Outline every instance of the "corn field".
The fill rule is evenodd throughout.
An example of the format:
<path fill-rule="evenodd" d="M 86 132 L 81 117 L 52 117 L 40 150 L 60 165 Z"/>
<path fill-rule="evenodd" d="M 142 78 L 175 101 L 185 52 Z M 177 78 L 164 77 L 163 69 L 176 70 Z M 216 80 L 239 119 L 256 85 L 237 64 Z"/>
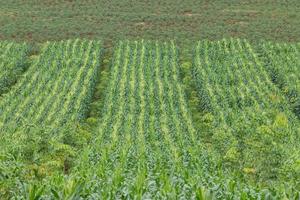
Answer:
<path fill-rule="evenodd" d="M 191 59 L 183 63 L 184 51 L 175 41 L 123 40 L 116 42 L 112 50 L 106 49 L 101 41 L 75 39 L 63 41 L 42 43 L 38 55 L 30 56 L 31 45 L 8 42 L 0 42 L 0 162 L 0 196 L 4 199 L 199 199 L 299 199 L 300 191 L 300 176 L 299 69 L 300 63 L 299 44 L 275 43 L 262 41 L 258 44 L 251 44 L 247 40 L 230 38 L 217 41 L 200 40 L 194 43 L 189 49 L 192 54 Z"/>
<path fill-rule="evenodd" d="M 88 109 L 86 106 L 91 99 L 99 68 L 99 58 L 101 51 L 101 43 L 92 41 L 82 41 L 78 40 L 70 40 L 63 42 L 56 42 L 44 44 L 41 54 L 34 62 L 28 71 L 24 75 L 15 87 L 9 93 L 5 94 L 4 100 L 0 104 L 0 117 L 4 130 L 6 125 L 13 121 L 15 129 L 16 129 L 24 124 L 28 124 L 34 126 L 40 125 L 58 127 L 67 122 L 83 119 Z"/>

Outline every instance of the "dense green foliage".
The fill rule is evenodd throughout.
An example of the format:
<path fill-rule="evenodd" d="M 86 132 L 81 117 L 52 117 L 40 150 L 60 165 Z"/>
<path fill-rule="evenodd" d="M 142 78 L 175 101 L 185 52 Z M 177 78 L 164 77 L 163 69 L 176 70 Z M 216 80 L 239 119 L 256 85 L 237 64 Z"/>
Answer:
<path fill-rule="evenodd" d="M 218 155 L 220 161 L 228 168 L 233 168 L 240 172 L 244 172 L 247 179 L 261 186 L 280 183 L 284 180 L 297 182 L 299 179 L 299 137 L 300 130 L 298 121 L 290 111 L 288 102 L 277 87 L 272 82 L 253 49 L 247 41 L 241 40 L 224 40 L 216 42 L 203 41 L 198 43 L 195 49 L 194 66 L 193 73 L 198 94 L 199 116 L 200 120 L 205 119 L 206 126 L 209 127 L 207 132 L 203 134 L 203 138 L 209 148 Z M 299 187 L 296 183 L 295 189 Z"/>
<path fill-rule="evenodd" d="M 82 41 L 77 39 L 59 42 L 45 43 L 41 54 L 15 87 L 6 95 L 0 105 L 0 118 L 3 124 L 10 122 L 17 123 L 13 126 L 32 125 L 41 125 L 59 127 L 68 121 L 73 121 L 82 119 L 86 113 L 88 103 L 91 99 L 99 65 L 99 58 L 101 46 L 99 42 L 84 40 Z"/>
<path fill-rule="evenodd" d="M 149 39 L 178 39 L 178 43 L 185 39 L 198 40 L 199 38 L 212 40 L 221 39 L 224 37 L 237 37 L 249 39 L 255 42 L 258 38 L 278 41 L 300 41 L 299 35 L 300 29 L 300 0 L 251 0 L 173 0 L 156 1 L 142 0 L 54 0 L 9 0 L 0 0 L 0 39 L 37 41 L 56 40 L 75 38 L 103 39 L 110 42 L 114 39 L 142 38 Z"/>
<path fill-rule="evenodd" d="M 295 114 L 300 118 L 300 43 L 295 44 L 279 43 L 265 42 L 260 43 L 258 50 L 265 64 L 265 67 L 269 73 L 273 82 L 277 85 L 288 99 L 290 103 Z"/>
<path fill-rule="evenodd" d="M 13 85 L 21 74 L 26 69 L 27 63 L 27 58 L 26 56 L 29 52 L 29 47 L 26 43 L 20 44 L 12 42 L 5 41 L 0 43 L 0 95 L 1 95 L 5 92 L 7 92 L 11 85 Z"/>
<path fill-rule="evenodd" d="M 135 41 L 122 40 L 115 44 L 112 57 L 107 50 L 102 51 L 102 42 L 76 39 L 58 42 L 47 42 L 42 45 L 40 54 L 33 57 L 29 68 L 0 100 L 0 195 L 2 199 L 203 199 L 298 199 L 300 194 L 300 125 L 295 113 L 295 102 L 286 91 L 295 90 L 299 87 L 291 83 L 299 83 L 299 51 L 298 44 L 280 45 L 265 43 L 255 49 L 247 40 L 233 39 L 224 39 L 216 42 L 205 40 L 197 42 L 188 49 L 179 49 L 174 41 L 163 42 L 143 40 Z M 192 58 L 183 58 L 190 49 L 194 52 Z M 284 87 L 277 80 L 283 81 Z M 275 71 L 277 79 L 273 79 Z"/>
<path fill-rule="evenodd" d="M 101 48 L 101 43 L 99 42 L 78 39 L 58 42 L 46 43 L 43 45 L 41 54 L 36 58 L 32 65 L 14 87 L 8 93 L 4 95 L 0 103 L 0 142 L 1 146 L 0 151 L 0 194 L 4 196 L 8 195 L 9 190 L 13 191 L 22 187 L 18 184 L 24 183 L 24 180 L 39 179 L 51 174 L 58 170 L 67 173 L 72 164 L 72 159 L 76 154 L 76 150 L 80 148 L 88 139 L 90 134 L 85 132 L 82 127 L 77 127 L 76 123 L 86 118 L 88 107 L 92 97 L 99 69 Z"/>
<path fill-rule="evenodd" d="M 0 0 L 0 40 L 11 40 L 20 42 L 0 41 L 0 199 L 201 199 L 300 199 L 300 44 L 286 42 L 300 42 L 300 0 L 262 0 L 171 0 L 158 1 L 140 0 L 43 0 Z M 259 38 L 274 42 L 258 42 Z M 220 39 L 225 38 L 243 38 L 249 41 L 236 39 Z M 121 40 L 114 45 L 112 41 Z M 171 39 L 176 41 L 163 42 Z"/>
<path fill-rule="evenodd" d="M 121 198 L 160 198 L 164 197 L 173 198 L 180 194 L 186 198 L 196 195 L 194 192 L 182 191 L 182 187 L 192 171 L 191 167 L 184 176 L 185 167 L 191 164 L 190 158 L 191 151 L 190 147 L 199 143 L 195 138 L 197 132 L 194 128 L 185 103 L 184 92 L 180 84 L 178 75 L 177 50 L 174 43 L 163 43 L 142 41 L 138 42 L 131 42 L 125 41 L 119 43 L 115 51 L 105 102 L 96 138 L 92 144 L 88 147 L 79 162 L 78 173 L 84 175 L 86 184 L 90 186 L 86 188 L 88 192 L 86 198 L 96 197 L 105 199 L 114 197 Z M 201 150 L 200 144 L 193 154 Z M 191 187 L 196 187 L 196 178 Z"/>

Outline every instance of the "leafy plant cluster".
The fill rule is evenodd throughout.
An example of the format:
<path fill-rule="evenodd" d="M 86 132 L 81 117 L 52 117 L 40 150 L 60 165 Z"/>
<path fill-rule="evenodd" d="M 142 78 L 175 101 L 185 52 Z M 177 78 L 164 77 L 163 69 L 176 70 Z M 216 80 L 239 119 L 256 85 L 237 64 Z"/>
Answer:
<path fill-rule="evenodd" d="M 264 63 L 264 65 L 271 77 L 271 79 L 281 90 L 287 98 L 292 107 L 293 111 L 298 118 L 300 118 L 300 72 L 299 74 L 300 66 L 300 59 L 299 55 L 300 49 L 300 43 L 291 44 L 285 43 L 261 42 L 258 48 L 259 55 L 260 55 Z"/>
<path fill-rule="evenodd" d="M 17 80 L 22 73 L 26 70 L 28 63 L 28 57 L 27 57 L 30 51 L 30 47 L 28 44 L 24 43 L 21 44 L 13 42 L 3 41 L 4 42 L 0 42 L 0 95 L 1 95 L 9 90 L 10 86 L 12 86 Z"/>

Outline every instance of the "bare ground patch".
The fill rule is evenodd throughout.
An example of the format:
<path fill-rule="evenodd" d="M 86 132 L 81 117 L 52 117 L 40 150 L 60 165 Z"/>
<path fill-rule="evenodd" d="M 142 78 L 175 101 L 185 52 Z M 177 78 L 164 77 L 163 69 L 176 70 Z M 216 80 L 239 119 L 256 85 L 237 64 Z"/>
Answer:
<path fill-rule="evenodd" d="M 199 16 L 201 14 L 195 13 L 194 13 L 190 10 L 186 10 L 188 11 L 184 11 L 182 14 L 182 16 L 191 17 L 195 16 Z"/>
<path fill-rule="evenodd" d="M 135 25 L 134 26 L 138 28 L 142 28 L 143 29 L 151 27 L 153 25 L 149 22 L 137 22 L 133 24 Z"/>

